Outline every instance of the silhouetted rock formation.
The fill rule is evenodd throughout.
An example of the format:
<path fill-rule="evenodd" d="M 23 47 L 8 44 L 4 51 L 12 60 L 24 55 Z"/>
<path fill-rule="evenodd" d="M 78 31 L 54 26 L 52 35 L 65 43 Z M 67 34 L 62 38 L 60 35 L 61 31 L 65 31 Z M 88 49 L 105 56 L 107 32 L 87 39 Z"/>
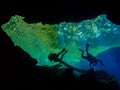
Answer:
<path fill-rule="evenodd" d="M 43 80 L 47 82 L 46 80 L 51 80 L 56 76 L 51 73 L 52 67 L 50 69 L 48 66 L 48 68 L 44 66 L 39 67 L 38 65 L 38 67 L 36 66 L 37 62 L 37 60 L 33 58 L 22 49 L 19 47 L 14 45 L 10 38 L 6 35 L 6 33 L 1 30 L 0 31 L 0 53 L 1 53 L 0 57 L 1 63 L 3 81 L 6 83 L 4 85 L 12 87 L 30 87 L 36 85 L 38 84 L 36 83 L 40 83 L 42 82 L 43 84 Z"/>

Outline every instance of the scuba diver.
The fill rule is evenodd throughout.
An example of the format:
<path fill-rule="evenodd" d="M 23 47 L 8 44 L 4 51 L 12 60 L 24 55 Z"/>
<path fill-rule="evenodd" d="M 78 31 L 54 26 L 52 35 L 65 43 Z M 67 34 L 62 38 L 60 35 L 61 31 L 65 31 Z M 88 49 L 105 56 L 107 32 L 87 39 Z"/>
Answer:
<path fill-rule="evenodd" d="M 72 69 L 82 73 L 86 71 L 82 70 L 81 70 L 70 65 L 63 61 L 62 60 L 64 56 L 68 51 L 68 49 L 67 51 L 64 47 L 61 52 L 57 53 L 50 53 L 48 56 L 48 58 L 50 61 L 59 62 Z M 61 56 L 61 57 L 60 58 L 60 56 Z"/>
<path fill-rule="evenodd" d="M 63 48 L 61 52 L 57 53 L 50 53 L 50 56 L 49 54 L 48 58 L 50 61 L 58 62 L 62 61 L 63 57 L 68 51 L 64 48 Z M 61 56 L 59 59 L 60 54 Z"/>
<path fill-rule="evenodd" d="M 80 51 L 82 52 L 81 57 L 84 59 L 88 60 L 90 69 L 92 69 L 92 65 L 95 66 L 98 62 L 102 65 L 103 65 L 102 61 L 98 59 L 94 56 L 89 53 L 88 50 L 89 44 L 86 44 L 86 54 L 88 55 L 84 56 L 84 51 L 79 48 Z"/>

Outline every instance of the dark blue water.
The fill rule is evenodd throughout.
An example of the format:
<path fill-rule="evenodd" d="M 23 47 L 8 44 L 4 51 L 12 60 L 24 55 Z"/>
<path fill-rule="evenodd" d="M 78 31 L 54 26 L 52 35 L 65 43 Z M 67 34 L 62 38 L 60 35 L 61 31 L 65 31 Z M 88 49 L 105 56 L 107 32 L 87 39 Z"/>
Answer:
<path fill-rule="evenodd" d="M 116 47 L 109 49 L 99 54 L 97 57 L 98 58 L 102 60 L 104 64 L 105 65 L 100 68 L 102 69 L 108 73 L 114 76 L 116 80 L 120 83 L 120 47 Z M 98 68 L 97 66 L 96 69 L 98 69 L 101 67 Z"/>

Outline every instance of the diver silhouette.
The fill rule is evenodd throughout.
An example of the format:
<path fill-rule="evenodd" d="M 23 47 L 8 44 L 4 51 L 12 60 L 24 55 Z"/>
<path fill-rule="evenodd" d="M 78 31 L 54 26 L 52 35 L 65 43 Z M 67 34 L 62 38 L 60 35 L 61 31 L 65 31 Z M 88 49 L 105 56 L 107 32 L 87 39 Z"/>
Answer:
<path fill-rule="evenodd" d="M 50 61 L 58 62 L 62 61 L 63 57 L 68 51 L 64 48 L 63 48 L 61 52 L 57 53 L 50 53 L 50 56 L 49 54 L 48 58 Z M 60 54 L 61 56 L 59 59 Z"/>
<path fill-rule="evenodd" d="M 102 66 L 103 64 L 103 62 L 102 61 L 98 59 L 94 56 L 88 52 L 88 50 L 89 44 L 86 44 L 86 56 L 84 56 L 84 51 L 79 48 L 79 49 L 82 53 L 81 56 L 82 58 L 87 60 L 89 62 L 89 66 L 91 70 L 93 65 L 94 66 L 98 64 L 98 61 Z"/>
<path fill-rule="evenodd" d="M 82 73 L 85 72 L 83 69 L 81 70 L 72 66 L 67 63 L 63 61 L 62 60 L 64 56 L 68 51 L 68 49 L 67 51 L 64 47 L 61 52 L 57 53 L 50 53 L 48 56 L 48 58 L 50 61 L 59 62 L 72 69 Z M 61 57 L 60 58 L 60 56 L 61 56 Z"/>

